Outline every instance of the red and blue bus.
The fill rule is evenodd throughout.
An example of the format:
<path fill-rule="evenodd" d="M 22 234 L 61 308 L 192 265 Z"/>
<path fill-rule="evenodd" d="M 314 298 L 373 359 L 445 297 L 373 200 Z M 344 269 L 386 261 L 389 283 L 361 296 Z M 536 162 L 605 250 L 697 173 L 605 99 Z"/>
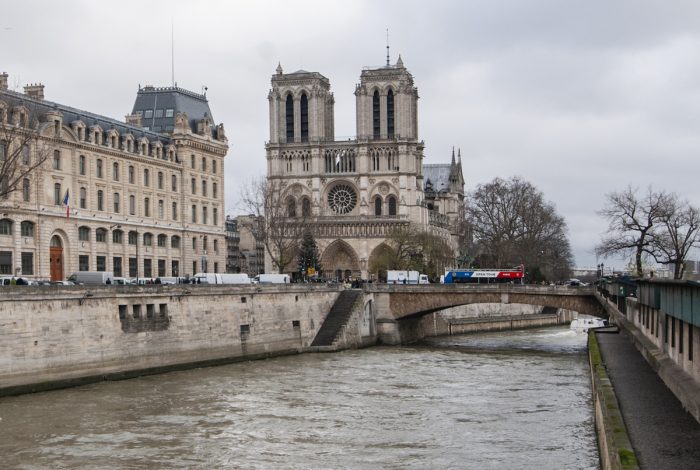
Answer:
<path fill-rule="evenodd" d="M 514 283 L 523 284 L 524 266 L 521 265 L 511 269 L 446 269 L 443 279 L 443 284 L 468 283 Z"/>

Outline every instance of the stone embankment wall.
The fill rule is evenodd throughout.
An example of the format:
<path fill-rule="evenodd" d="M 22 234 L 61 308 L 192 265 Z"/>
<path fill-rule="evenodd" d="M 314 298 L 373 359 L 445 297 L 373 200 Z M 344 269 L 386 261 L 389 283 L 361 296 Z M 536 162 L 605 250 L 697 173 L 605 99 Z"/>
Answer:
<path fill-rule="evenodd" d="M 671 315 L 667 316 L 662 311 L 646 308 L 642 309 L 637 299 L 629 297 L 626 300 L 626 315 L 619 311 L 615 304 L 596 294 L 609 312 L 612 321 L 627 331 L 635 346 L 654 370 L 679 400 L 688 412 L 700 422 L 700 366 L 697 360 L 696 351 L 700 351 L 700 329 L 686 323 L 682 326 L 673 327 Z M 682 344 L 681 336 L 685 330 L 687 335 L 688 327 L 693 329 L 692 344 Z M 695 355 L 695 361 L 688 359 L 689 354 Z"/>
<path fill-rule="evenodd" d="M 301 352 L 308 347 L 339 294 L 338 288 L 299 285 L 295 286 L 154 286 L 134 287 L 130 286 L 80 287 L 9 286 L 1 288 L 0 317 L 0 394 L 13 394 L 55 388 L 113 378 L 121 378 L 201 365 L 210 365 L 238 360 Z"/>
<path fill-rule="evenodd" d="M 590 330 L 588 337 L 588 347 L 594 405 L 596 430 L 598 438 L 601 466 L 602 470 L 619 469 L 633 470 L 639 468 L 619 406 L 615 393 L 600 354 L 595 332 Z"/>

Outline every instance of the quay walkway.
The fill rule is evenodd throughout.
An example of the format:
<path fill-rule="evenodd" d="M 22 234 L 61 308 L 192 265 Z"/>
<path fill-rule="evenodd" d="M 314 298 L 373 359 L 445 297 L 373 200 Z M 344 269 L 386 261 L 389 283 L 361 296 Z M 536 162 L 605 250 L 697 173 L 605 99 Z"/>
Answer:
<path fill-rule="evenodd" d="M 604 332 L 596 333 L 601 354 L 616 395 L 632 446 L 636 454 L 640 469 L 659 470 L 696 470 L 700 468 L 700 423 L 684 410 L 681 404 L 641 355 L 622 328 L 619 334 Z"/>

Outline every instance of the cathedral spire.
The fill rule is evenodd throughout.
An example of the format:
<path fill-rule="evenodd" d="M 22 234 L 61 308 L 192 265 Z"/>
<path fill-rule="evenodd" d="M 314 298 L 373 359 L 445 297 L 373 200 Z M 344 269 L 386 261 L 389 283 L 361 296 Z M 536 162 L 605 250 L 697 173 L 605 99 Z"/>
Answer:
<path fill-rule="evenodd" d="M 458 162 L 461 166 L 462 161 L 461 156 L 461 148 L 459 148 L 458 151 Z"/>
<path fill-rule="evenodd" d="M 283 71 L 283 70 L 281 66 L 281 62 L 278 62 L 278 67 L 276 68 L 276 72 L 278 75 L 282 75 Z"/>
<path fill-rule="evenodd" d="M 387 67 L 390 66 L 390 55 L 389 36 L 389 31 L 387 27 L 386 32 L 387 41 L 386 48 L 387 52 L 386 59 L 386 65 Z"/>
<path fill-rule="evenodd" d="M 404 66 L 402 59 L 400 54 L 399 53 L 398 59 L 396 65 L 399 68 L 403 68 Z"/>
<path fill-rule="evenodd" d="M 452 159 L 451 163 L 453 167 L 454 166 L 456 162 L 455 161 L 455 150 L 453 145 L 452 152 Z"/>

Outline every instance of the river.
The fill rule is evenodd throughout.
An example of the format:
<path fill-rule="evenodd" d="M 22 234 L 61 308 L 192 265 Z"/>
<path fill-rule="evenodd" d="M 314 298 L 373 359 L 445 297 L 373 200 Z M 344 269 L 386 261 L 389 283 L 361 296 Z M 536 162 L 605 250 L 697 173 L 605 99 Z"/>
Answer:
<path fill-rule="evenodd" d="M 326 469 L 598 469 L 598 452 L 595 437 L 585 335 L 576 335 L 563 327 L 434 338 L 416 346 L 378 347 L 334 353 L 298 355 L 84 386 L 76 388 L 0 399 L 0 466 L 4 469 L 161 469 L 165 468 Z"/>

